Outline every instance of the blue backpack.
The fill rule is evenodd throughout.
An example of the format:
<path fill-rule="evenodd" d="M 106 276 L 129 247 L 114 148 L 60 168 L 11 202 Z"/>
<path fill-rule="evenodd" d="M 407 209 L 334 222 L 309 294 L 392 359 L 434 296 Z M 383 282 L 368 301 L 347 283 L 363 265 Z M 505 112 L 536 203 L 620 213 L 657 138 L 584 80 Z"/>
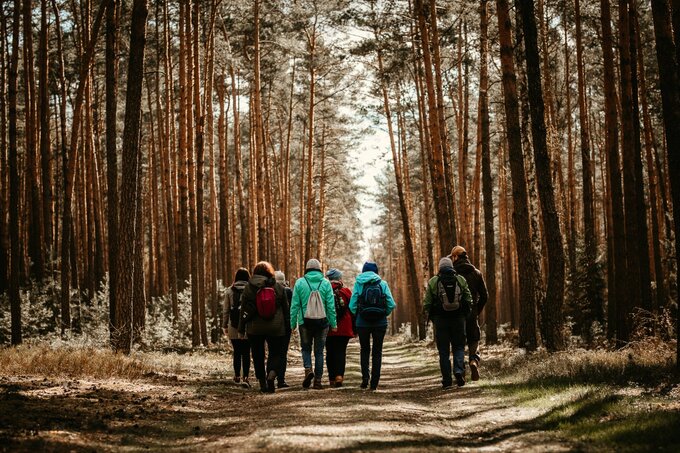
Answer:
<path fill-rule="evenodd" d="M 380 280 L 365 283 L 358 298 L 358 312 L 365 321 L 370 322 L 375 322 L 385 318 L 387 315 L 387 298 L 383 291 Z"/>

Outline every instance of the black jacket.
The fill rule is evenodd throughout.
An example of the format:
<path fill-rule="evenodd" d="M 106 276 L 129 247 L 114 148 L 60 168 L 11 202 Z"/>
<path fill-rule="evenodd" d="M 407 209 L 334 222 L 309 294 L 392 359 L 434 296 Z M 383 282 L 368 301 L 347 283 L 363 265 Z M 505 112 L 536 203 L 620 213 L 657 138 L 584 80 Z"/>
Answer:
<path fill-rule="evenodd" d="M 484 279 L 480 271 L 475 266 L 471 264 L 468 258 L 464 257 L 461 257 L 454 262 L 454 268 L 458 274 L 462 275 L 466 279 L 469 288 L 472 295 L 473 307 L 476 307 L 476 311 L 472 312 L 477 314 L 481 313 L 488 299 L 488 294 Z"/>

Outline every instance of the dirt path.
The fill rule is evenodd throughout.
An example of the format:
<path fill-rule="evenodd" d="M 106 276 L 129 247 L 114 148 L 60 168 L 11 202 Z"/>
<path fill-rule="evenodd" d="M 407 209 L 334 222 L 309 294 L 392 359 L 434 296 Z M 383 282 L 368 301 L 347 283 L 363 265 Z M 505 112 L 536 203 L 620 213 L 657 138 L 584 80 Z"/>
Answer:
<path fill-rule="evenodd" d="M 383 449 L 407 451 L 422 450 L 500 451 L 511 450 L 568 450 L 577 447 L 550 433 L 535 431 L 533 421 L 546 410 L 515 406 L 500 398 L 484 379 L 459 389 L 442 391 L 435 352 L 411 345 L 403 345 L 392 339 L 385 343 L 382 380 L 377 392 L 359 390 L 358 344 L 350 343 L 345 386 L 341 389 L 303 390 L 300 386 L 302 371 L 298 351 L 292 351 L 288 380 L 294 386 L 271 395 L 262 395 L 258 391 L 241 389 L 228 378 L 226 356 L 222 356 L 221 372 L 199 369 L 175 376 L 151 376 L 139 382 L 38 379 L 30 377 L 3 378 L 0 383 L 0 450 L 65 450 L 76 451 L 129 450 L 178 450 L 299 451 L 376 450 Z"/>

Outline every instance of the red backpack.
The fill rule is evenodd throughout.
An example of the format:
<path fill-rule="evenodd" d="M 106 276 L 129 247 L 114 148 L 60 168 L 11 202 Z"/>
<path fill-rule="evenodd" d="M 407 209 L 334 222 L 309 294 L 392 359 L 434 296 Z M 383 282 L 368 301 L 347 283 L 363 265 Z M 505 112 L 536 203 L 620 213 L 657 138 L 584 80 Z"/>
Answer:
<path fill-rule="evenodd" d="M 259 317 L 265 320 L 270 320 L 274 318 L 276 311 L 276 294 L 274 288 L 265 286 L 258 290 L 256 294 L 256 308 Z"/>

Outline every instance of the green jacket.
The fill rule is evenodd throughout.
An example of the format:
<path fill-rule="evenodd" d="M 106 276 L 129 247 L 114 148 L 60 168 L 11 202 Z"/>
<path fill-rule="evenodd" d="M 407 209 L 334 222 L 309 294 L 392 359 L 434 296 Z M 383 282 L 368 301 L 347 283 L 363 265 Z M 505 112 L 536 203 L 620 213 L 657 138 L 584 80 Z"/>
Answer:
<path fill-rule="evenodd" d="M 439 304 L 441 307 L 441 302 L 439 301 L 438 290 L 439 275 L 436 275 L 429 280 L 425 294 L 423 304 L 423 312 L 427 319 L 443 314 L 443 310 L 433 309 L 435 304 Z M 463 276 L 456 274 L 456 278 L 462 291 L 461 300 L 462 307 L 468 307 L 467 310 L 472 306 L 472 297 L 467 282 Z M 449 313 L 458 313 L 458 311 L 454 312 L 446 312 Z"/>
<path fill-rule="evenodd" d="M 327 318 L 331 328 L 336 328 L 337 324 L 335 308 L 335 301 L 332 287 L 330 282 L 326 279 L 321 271 L 312 270 L 306 273 L 304 277 L 297 280 L 294 286 L 290 311 L 290 319 L 291 329 L 296 329 L 298 325 L 304 324 L 304 317 L 307 307 L 307 302 L 312 290 L 318 290 L 325 309 Z"/>

